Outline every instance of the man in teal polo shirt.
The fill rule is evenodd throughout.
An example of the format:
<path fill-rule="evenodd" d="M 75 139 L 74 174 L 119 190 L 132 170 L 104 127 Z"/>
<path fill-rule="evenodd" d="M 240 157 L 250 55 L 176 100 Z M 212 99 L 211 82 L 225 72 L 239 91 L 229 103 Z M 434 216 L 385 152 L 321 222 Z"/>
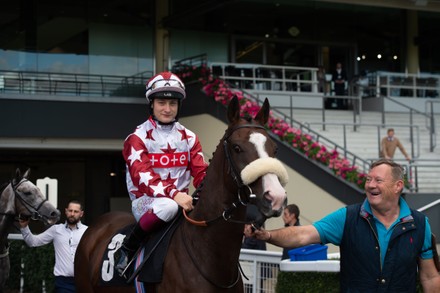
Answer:
<path fill-rule="evenodd" d="M 269 231 L 262 229 L 254 232 L 255 237 L 281 247 L 298 247 L 316 243 L 330 243 L 340 246 L 341 258 L 341 292 L 416 292 L 417 273 L 419 276 L 424 292 L 440 292 L 440 274 L 434 262 L 439 258 L 434 252 L 436 246 L 432 246 L 430 226 L 427 217 L 417 211 L 410 209 L 404 199 L 400 196 L 404 186 L 404 169 L 398 164 L 388 159 L 382 159 L 372 164 L 365 185 L 366 199 L 363 203 L 347 206 L 332 213 L 312 225 L 300 226 L 293 226 Z"/>

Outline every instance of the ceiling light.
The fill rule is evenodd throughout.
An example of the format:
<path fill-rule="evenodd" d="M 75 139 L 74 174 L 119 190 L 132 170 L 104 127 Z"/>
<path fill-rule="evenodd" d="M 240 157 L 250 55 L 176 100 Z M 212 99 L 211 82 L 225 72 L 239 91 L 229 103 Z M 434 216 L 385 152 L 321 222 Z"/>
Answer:
<path fill-rule="evenodd" d="M 291 26 L 288 30 L 288 32 L 291 36 L 296 37 L 300 34 L 300 30 L 295 26 Z"/>

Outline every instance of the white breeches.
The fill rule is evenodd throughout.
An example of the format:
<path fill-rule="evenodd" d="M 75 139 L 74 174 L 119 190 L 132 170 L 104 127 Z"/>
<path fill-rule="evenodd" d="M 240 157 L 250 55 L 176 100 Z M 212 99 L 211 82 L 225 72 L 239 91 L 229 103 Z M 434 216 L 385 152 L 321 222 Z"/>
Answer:
<path fill-rule="evenodd" d="M 168 222 L 172 220 L 176 215 L 178 211 L 178 204 L 172 199 L 165 197 L 150 197 L 145 195 L 132 201 L 132 212 L 137 222 L 148 210 L 152 210 L 155 215 L 164 222 Z"/>

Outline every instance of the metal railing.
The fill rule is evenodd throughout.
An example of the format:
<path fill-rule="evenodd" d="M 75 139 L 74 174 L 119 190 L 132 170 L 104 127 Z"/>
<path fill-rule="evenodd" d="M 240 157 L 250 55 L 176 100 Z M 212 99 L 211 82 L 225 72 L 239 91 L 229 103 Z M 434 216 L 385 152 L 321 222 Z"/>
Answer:
<path fill-rule="evenodd" d="M 253 90 L 286 91 L 293 91 L 297 92 L 318 94 L 318 80 L 317 76 L 318 68 L 310 67 L 299 67 L 279 66 L 255 64 L 226 63 L 216 62 L 211 62 L 210 66 L 212 74 L 242 89 Z"/>
<path fill-rule="evenodd" d="M 425 123 L 426 128 L 429 130 L 430 140 L 430 151 L 433 151 L 436 144 L 435 123 L 435 119 L 434 112 L 429 113 L 427 110 L 425 113 L 419 111 L 395 99 L 385 96 L 382 100 L 384 104 L 386 99 L 387 100 L 395 104 L 408 110 L 409 116 L 409 122 L 412 126 L 413 122 L 414 114 L 420 115 L 424 117 L 426 122 Z M 386 116 L 385 107 L 383 104 L 382 109 L 382 124 L 385 125 L 386 123 Z M 410 140 L 412 144 L 414 135 L 412 127 L 410 130 Z M 414 154 L 411 155 L 414 157 Z"/>
<path fill-rule="evenodd" d="M 241 249 L 241 252 L 239 260 L 243 273 L 242 277 L 244 286 L 244 292 L 249 293 L 275 293 L 275 289 L 280 266 L 281 254 L 280 252 L 265 251 L 248 249 Z"/>
<path fill-rule="evenodd" d="M 6 93 L 52 95 L 82 96 L 95 97 L 110 97 L 114 96 L 123 97 L 143 97 L 145 89 L 145 81 L 152 76 L 152 72 L 145 72 L 126 77 L 122 76 L 104 75 L 76 74 L 44 72 L 18 71 L 8 71 L 0 70 L 0 92 Z"/>
<path fill-rule="evenodd" d="M 340 152 L 344 156 L 346 160 L 350 162 L 352 166 L 357 166 L 359 172 L 365 173 L 369 170 L 370 163 L 353 153 L 343 146 L 324 136 L 319 133 L 306 124 L 298 121 L 293 118 L 292 119 L 292 115 L 288 115 L 284 113 L 277 108 L 271 107 L 271 110 L 274 115 L 287 123 L 292 127 L 299 129 L 303 132 L 308 133 L 312 137 L 314 141 L 323 145 L 328 149 L 334 150 Z M 263 100 L 257 96 L 253 96 L 245 91 L 246 97 L 255 101 L 259 105 L 263 105 Z"/>
<path fill-rule="evenodd" d="M 370 78 L 376 81 L 377 96 L 384 95 L 390 97 L 403 97 L 426 98 L 428 97 L 435 98 L 439 97 L 440 89 L 440 75 L 428 74 L 416 74 L 402 73 L 378 71 L 370 74 Z"/>

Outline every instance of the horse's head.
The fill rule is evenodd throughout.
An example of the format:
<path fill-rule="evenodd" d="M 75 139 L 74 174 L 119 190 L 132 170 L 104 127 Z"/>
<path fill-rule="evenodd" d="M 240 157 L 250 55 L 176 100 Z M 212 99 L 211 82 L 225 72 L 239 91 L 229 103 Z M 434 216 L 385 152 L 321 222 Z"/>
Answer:
<path fill-rule="evenodd" d="M 230 172 L 239 186 L 239 197 L 246 193 L 247 201 L 241 197 L 242 201 L 255 204 L 259 209 L 265 218 L 282 215 L 281 214 L 286 203 L 286 192 L 283 186 L 287 183 L 288 179 L 287 171 L 281 163 L 275 157 L 277 150 L 277 145 L 269 136 L 264 127 L 268 120 L 270 108 L 267 98 L 260 110 L 254 118 L 246 120 L 240 117 L 240 108 L 238 99 L 234 97 L 231 101 L 228 107 L 228 117 L 230 124 L 226 132 L 224 140 L 225 150 L 230 166 Z"/>
<path fill-rule="evenodd" d="M 25 218 L 29 218 L 42 221 L 46 225 L 54 225 L 60 218 L 60 212 L 49 202 L 47 200 L 41 192 L 39 188 L 32 183 L 28 178 L 30 172 L 29 168 L 22 176 L 20 170 L 17 168 L 15 178 L 12 179 L 11 184 L 12 189 L 15 195 L 15 214 Z"/>

